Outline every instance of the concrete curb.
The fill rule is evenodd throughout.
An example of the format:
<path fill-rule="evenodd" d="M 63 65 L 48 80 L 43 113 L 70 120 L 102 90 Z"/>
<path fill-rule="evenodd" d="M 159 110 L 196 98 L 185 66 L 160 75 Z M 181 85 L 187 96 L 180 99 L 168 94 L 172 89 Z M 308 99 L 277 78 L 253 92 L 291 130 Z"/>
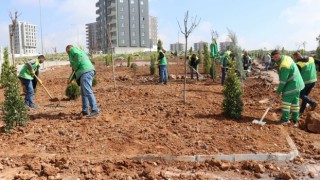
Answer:
<path fill-rule="evenodd" d="M 182 156 L 171 156 L 161 155 L 151 154 L 132 157 L 131 159 L 137 160 L 152 161 L 162 160 L 167 161 L 173 161 L 194 162 L 204 162 L 212 159 L 229 161 L 233 162 L 244 161 L 254 160 L 255 161 L 280 161 L 293 160 L 299 153 L 296 146 L 293 141 L 289 135 L 286 135 L 286 139 L 290 147 L 291 151 L 288 153 L 276 153 L 254 154 L 243 154 L 221 155 L 204 155 Z"/>

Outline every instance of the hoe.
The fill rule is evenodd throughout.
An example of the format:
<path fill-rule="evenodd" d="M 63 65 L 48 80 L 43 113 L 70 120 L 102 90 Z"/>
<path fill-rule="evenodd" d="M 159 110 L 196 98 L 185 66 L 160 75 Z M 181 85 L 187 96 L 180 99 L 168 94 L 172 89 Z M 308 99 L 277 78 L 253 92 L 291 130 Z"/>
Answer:
<path fill-rule="evenodd" d="M 35 78 L 39 81 L 37 82 L 41 82 L 40 83 L 50 97 L 50 101 L 55 102 L 59 101 L 59 99 L 57 98 L 53 98 L 47 89 L 43 84 L 41 80 L 35 75 L 34 74 Z"/>

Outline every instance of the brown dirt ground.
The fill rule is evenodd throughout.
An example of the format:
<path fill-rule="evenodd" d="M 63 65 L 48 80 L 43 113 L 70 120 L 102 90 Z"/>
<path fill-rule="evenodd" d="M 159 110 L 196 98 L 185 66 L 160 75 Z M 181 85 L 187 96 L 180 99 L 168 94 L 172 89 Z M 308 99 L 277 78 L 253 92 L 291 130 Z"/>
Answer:
<path fill-rule="evenodd" d="M 131 156 L 147 154 L 172 155 L 191 155 L 257 153 L 289 152 L 289 147 L 284 139 L 287 131 L 293 138 L 303 156 L 310 159 L 320 156 L 320 145 L 319 136 L 291 126 L 276 126 L 274 121 L 279 119 L 278 109 L 269 113 L 267 117 L 268 123 L 264 127 L 250 123 L 254 119 L 260 119 L 268 104 L 258 104 L 259 100 L 273 97 L 273 87 L 268 86 L 260 79 L 249 78 L 244 87 L 244 104 L 243 119 L 239 121 L 226 118 L 222 112 L 221 105 L 223 100 L 222 89 L 219 77 L 216 83 L 209 79 L 196 82 L 188 79 L 187 92 L 187 103 L 183 103 L 183 80 L 171 80 L 168 85 L 161 85 L 157 83 L 158 78 L 149 75 L 149 66 L 140 67 L 136 77 L 128 67 L 116 67 L 117 87 L 113 88 L 112 69 L 97 61 L 96 65 L 98 85 L 93 89 L 101 112 L 100 116 L 94 119 L 87 119 L 78 115 L 81 111 L 81 99 L 69 101 L 64 94 L 66 83 L 71 69 L 67 66 L 60 66 L 46 72 L 42 73 L 40 77 L 53 96 L 59 98 L 61 102 L 50 102 L 48 96 L 42 87 L 38 86 L 35 101 L 40 105 L 39 109 L 30 111 L 30 121 L 26 127 L 20 127 L 14 130 L 10 134 L 0 133 L 0 173 L 6 178 L 15 176 L 22 179 L 29 176 L 54 178 L 107 179 L 150 179 L 154 178 L 163 179 L 170 176 L 176 179 L 208 179 L 222 177 L 226 178 L 235 177 L 245 177 L 254 178 L 267 173 L 267 177 L 282 176 L 284 168 L 266 163 L 261 165 L 267 167 L 267 171 L 259 172 L 256 167 L 262 164 L 253 162 L 232 163 L 217 161 L 203 163 L 161 162 L 145 162 L 129 160 Z M 183 74 L 182 64 L 169 66 L 169 74 Z M 318 85 L 312 93 L 312 97 L 319 95 L 320 89 Z M 219 176 L 212 176 L 212 172 L 217 175 L 222 171 L 228 172 Z M 300 174 L 291 172 L 292 177 Z M 3 102 L 3 89 L 0 97 Z M 0 126 L 5 125 L 0 121 Z"/>

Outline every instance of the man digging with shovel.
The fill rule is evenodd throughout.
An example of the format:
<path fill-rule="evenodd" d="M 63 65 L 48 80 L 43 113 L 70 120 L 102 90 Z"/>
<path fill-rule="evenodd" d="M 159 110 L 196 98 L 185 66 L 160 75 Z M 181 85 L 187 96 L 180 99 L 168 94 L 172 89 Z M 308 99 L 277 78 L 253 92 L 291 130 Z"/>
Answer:
<path fill-rule="evenodd" d="M 39 69 L 41 63 L 42 64 L 44 62 L 45 58 L 42 54 L 35 59 L 30 61 L 23 65 L 23 66 L 18 76 L 22 84 L 25 88 L 26 92 L 25 93 L 25 105 L 32 109 L 37 108 L 37 107 L 34 103 L 34 89 L 33 82 L 35 78 L 35 74 L 38 69 Z"/>
<path fill-rule="evenodd" d="M 276 92 L 278 96 L 282 95 L 282 115 L 281 120 L 278 121 L 278 124 L 286 124 L 290 120 L 294 122 L 296 127 L 299 117 L 299 113 L 300 107 L 299 100 L 300 92 L 305 86 L 301 75 L 297 66 L 291 57 L 280 54 L 282 53 L 278 50 L 274 50 L 271 54 L 271 56 L 275 62 L 279 66 L 278 71 L 280 83 Z M 293 112 L 290 119 L 290 109 Z"/>
<path fill-rule="evenodd" d="M 72 73 L 69 78 L 68 83 L 68 84 L 71 83 L 74 78 L 76 79 L 81 88 L 82 106 L 82 110 L 81 114 L 88 117 L 89 118 L 94 117 L 99 115 L 99 111 L 97 105 L 97 104 L 92 88 L 92 81 L 95 74 L 95 69 L 93 65 L 89 59 L 86 53 L 80 49 L 69 44 L 66 48 L 66 52 L 68 53 L 69 57 L 70 65 L 72 68 Z M 90 105 L 92 110 L 90 114 L 89 112 L 89 103 Z"/>

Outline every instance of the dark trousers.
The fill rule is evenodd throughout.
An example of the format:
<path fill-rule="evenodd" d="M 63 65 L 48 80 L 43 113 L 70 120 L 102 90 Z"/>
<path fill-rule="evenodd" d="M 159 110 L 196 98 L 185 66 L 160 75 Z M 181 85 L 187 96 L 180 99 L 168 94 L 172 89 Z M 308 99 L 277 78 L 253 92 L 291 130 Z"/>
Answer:
<path fill-rule="evenodd" d="M 300 97 L 302 100 L 300 111 L 300 113 L 304 113 L 307 104 L 313 105 L 314 103 L 314 101 L 308 97 L 308 96 L 312 90 L 312 89 L 315 85 L 315 81 L 314 83 L 306 84 L 305 83 L 305 87 L 300 93 Z"/>
<path fill-rule="evenodd" d="M 224 85 L 224 83 L 226 76 L 228 68 L 221 68 L 222 73 L 221 84 Z"/>

